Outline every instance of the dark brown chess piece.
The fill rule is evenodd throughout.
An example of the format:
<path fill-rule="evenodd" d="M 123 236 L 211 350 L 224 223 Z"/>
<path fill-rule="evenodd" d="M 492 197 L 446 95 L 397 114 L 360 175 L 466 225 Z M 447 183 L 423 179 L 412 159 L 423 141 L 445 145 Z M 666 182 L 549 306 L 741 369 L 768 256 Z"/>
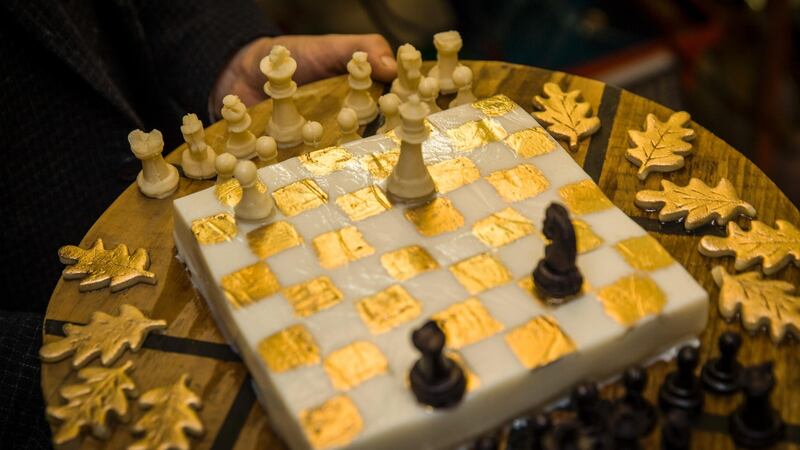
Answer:
<path fill-rule="evenodd" d="M 725 332 L 720 335 L 718 342 L 720 353 L 719 357 L 711 359 L 704 364 L 701 373 L 701 379 L 705 389 L 717 394 L 728 395 L 736 393 L 740 387 L 740 382 L 742 367 L 736 358 L 737 353 L 741 345 L 741 336 L 732 332 Z"/>
<path fill-rule="evenodd" d="M 546 302 L 552 304 L 560 304 L 567 298 L 579 293 L 583 284 L 583 278 L 576 265 L 577 245 L 575 231 L 567 210 L 562 204 L 552 203 L 548 206 L 543 226 L 543 233 L 550 242 L 545 249 L 545 257 L 539 262 L 532 275 L 536 289 L 544 297 Z"/>
<path fill-rule="evenodd" d="M 461 401 L 466 389 L 466 378 L 460 366 L 444 354 L 445 336 L 435 321 L 430 320 L 412 333 L 412 344 L 421 352 L 422 356 L 414 365 L 409 373 L 410 386 L 418 401 L 435 408 L 443 408 L 453 406 Z"/>
<path fill-rule="evenodd" d="M 742 376 L 742 386 L 745 397 L 743 404 L 736 409 L 729 417 L 729 426 L 732 437 L 739 446 L 747 448 L 760 448 L 772 446 L 783 437 L 785 428 L 784 423 L 779 412 L 770 405 L 770 394 L 775 384 L 772 362 L 763 364 L 745 369 Z"/>
<path fill-rule="evenodd" d="M 678 352 L 677 363 L 678 369 L 667 375 L 659 390 L 659 404 L 663 410 L 667 411 L 674 408 L 683 410 L 690 415 L 699 414 L 702 410 L 704 401 L 703 392 L 699 379 L 694 373 L 699 361 L 699 354 L 697 349 L 689 346 L 685 346 Z"/>

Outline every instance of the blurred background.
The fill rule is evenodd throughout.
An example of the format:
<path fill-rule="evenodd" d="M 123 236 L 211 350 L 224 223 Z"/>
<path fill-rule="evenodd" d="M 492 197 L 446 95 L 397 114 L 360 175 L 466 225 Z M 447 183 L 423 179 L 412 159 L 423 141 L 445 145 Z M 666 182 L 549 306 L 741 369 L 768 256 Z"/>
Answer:
<path fill-rule="evenodd" d="M 466 0 L 339 0 L 331 3 L 314 0 L 259 0 L 266 13 L 288 33 L 382 33 L 394 47 L 409 41 L 421 50 L 425 59 L 436 59 L 431 35 L 451 28 L 461 32 L 464 43 L 461 59 L 501 60 L 579 74 L 621 87 L 676 109 L 688 110 L 692 118 L 742 152 L 770 176 L 796 205 L 800 205 L 800 77 L 800 0 Z"/>

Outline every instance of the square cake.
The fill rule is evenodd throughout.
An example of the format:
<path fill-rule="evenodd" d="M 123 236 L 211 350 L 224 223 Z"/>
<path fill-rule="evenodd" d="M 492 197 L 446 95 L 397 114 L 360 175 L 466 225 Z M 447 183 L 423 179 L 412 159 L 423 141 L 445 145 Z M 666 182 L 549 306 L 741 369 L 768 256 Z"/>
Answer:
<path fill-rule="evenodd" d="M 422 151 L 439 193 L 434 200 L 416 208 L 390 204 L 385 195 L 385 182 L 399 156 L 399 142 L 393 132 L 315 151 L 257 171 L 276 202 L 277 212 L 267 223 L 237 222 L 232 209 L 242 190 L 234 180 L 174 201 L 174 238 L 180 256 L 230 344 L 238 350 L 254 379 L 254 387 L 275 428 L 292 449 L 404 449 L 439 448 L 459 444 L 518 415 L 559 398 L 578 381 L 606 379 L 630 365 L 689 340 L 704 328 L 708 306 L 707 293 L 649 234 L 614 206 L 570 156 L 528 113 L 503 95 L 429 115 L 430 135 Z M 581 294 L 561 306 L 549 306 L 538 298 L 530 275 L 547 245 L 541 231 L 545 208 L 552 202 L 560 202 L 570 211 L 578 240 L 578 264 L 585 281 Z M 417 402 L 409 386 L 408 372 L 420 355 L 411 343 L 411 332 L 429 319 L 435 320 L 446 336 L 446 351 L 467 373 L 467 394 L 454 408 L 433 409 Z"/>

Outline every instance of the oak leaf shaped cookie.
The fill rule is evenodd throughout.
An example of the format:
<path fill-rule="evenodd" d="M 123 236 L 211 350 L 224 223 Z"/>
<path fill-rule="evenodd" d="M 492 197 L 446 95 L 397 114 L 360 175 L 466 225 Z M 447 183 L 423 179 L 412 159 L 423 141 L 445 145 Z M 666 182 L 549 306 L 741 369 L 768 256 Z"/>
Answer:
<path fill-rule="evenodd" d="M 190 433 L 196 436 L 202 434 L 204 430 L 203 425 L 197 415 L 196 410 L 200 408 L 201 404 L 200 398 L 187 387 L 188 375 L 184 373 L 174 385 L 159 387 L 145 392 L 139 399 L 139 405 L 147 412 L 133 425 L 132 430 L 135 434 L 144 434 L 141 438 L 129 445 L 126 450 L 189 450 L 190 446 L 186 434 Z"/>
<path fill-rule="evenodd" d="M 684 225 L 687 230 L 692 230 L 713 221 L 720 225 L 724 225 L 732 218 L 739 214 L 744 214 L 753 218 L 757 212 L 753 206 L 739 198 L 732 183 L 723 177 L 715 187 L 710 187 L 701 180 L 693 177 L 686 186 L 681 187 L 667 180 L 661 180 L 663 191 L 643 190 L 636 194 L 635 204 L 644 209 L 660 209 L 659 220 L 663 222 L 669 222 L 684 219 Z"/>
<path fill-rule="evenodd" d="M 157 330 L 163 330 L 166 326 L 166 322 L 162 320 L 151 320 L 145 316 L 135 307 L 128 305 L 121 305 L 119 316 L 112 316 L 99 311 L 93 313 L 90 322 L 86 325 L 64 324 L 65 337 L 54 342 L 42 346 L 39 353 L 43 361 L 52 362 L 61 360 L 74 353 L 72 365 L 76 368 L 81 367 L 99 354 L 102 364 L 106 366 L 110 365 L 122 354 L 127 346 L 133 351 L 138 351 L 148 333 Z"/>
<path fill-rule="evenodd" d="M 760 221 L 752 221 L 750 231 L 742 230 L 734 221 L 727 224 L 727 237 L 706 236 L 701 239 L 699 246 L 699 251 L 706 256 L 717 257 L 732 255 L 736 257 L 734 266 L 737 271 L 741 271 L 761 262 L 763 273 L 769 275 L 775 273 L 794 260 L 795 264 L 800 268 L 800 231 L 788 222 L 781 220 L 776 220 L 777 228 L 772 228 Z"/>
<path fill-rule="evenodd" d="M 70 265 L 63 270 L 64 280 L 82 279 L 79 285 L 79 291 L 85 291 L 99 289 L 110 285 L 110 291 L 115 292 L 140 282 L 151 284 L 156 284 L 156 275 L 146 270 L 149 265 L 149 258 L 146 250 L 139 248 L 131 256 L 126 245 L 121 244 L 111 250 L 105 249 L 102 239 L 97 239 L 91 248 L 87 250 L 73 245 L 68 245 L 60 248 L 58 252 L 61 262 Z"/>
<path fill-rule="evenodd" d="M 763 280 L 758 272 L 748 272 L 736 275 L 728 274 L 722 266 L 715 266 L 711 272 L 713 277 L 720 290 L 718 302 L 720 314 L 727 319 L 731 321 L 740 310 L 743 327 L 751 331 L 755 331 L 763 325 L 769 325 L 769 332 L 772 339 L 775 343 L 780 342 L 788 331 L 798 335 L 800 331 L 800 297 L 791 294 L 796 290 L 791 283 L 779 280 Z"/>
<path fill-rule="evenodd" d="M 640 168 L 637 173 L 639 180 L 644 180 L 650 172 L 667 172 L 679 169 L 685 165 L 684 156 L 691 154 L 692 146 L 688 141 L 694 139 L 695 131 L 685 126 L 690 120 L 690 115 L 683 111 L 672 114 L 666 122 L 662 122 L 653 114 L 647 114 L 644 131 L 632 130 L 628 131 L 630 143 L 635 146 L 628 149 L 626 153 L 627 159 Z"/>
<path fill-rule="evenodd" d="M 548 82 L 544 84 L 543 90 L 547 97 L 533 96 L 533 105 L 542 110 L 531 113 L 535 118 L 545 123 L 549 132 L 560 138 L 568 140 L 570 149 L 574 151 L 578 149 L 578 139 L 596 133 L 600 126 L 600 120 L 596 116 L 589 117 L 591 113 L 591 104 L 579 101 L 581 94 L 580 90 L 575 90 L 564 93 L 557 83 Z"/>
<path fill-rule="evenodd" d="M 122 422 L 126 422 L 129 416 L 128 397 L 136 396 L 136 386 L 126 373 L 132 366 L 132 362 L 128 361 L 121 366 L 114 368 L 91 367 L 82 369 L 77 373 L 82 382 L 62 387 L 60 391 L 62 397 L 67 400 L 67 404 L 59 406 L 48 406 L 46 410 L 48 416 L 62 423 L 53 437 L 53 442 L 58 445 L 71 441 L 79 437 L 84 428 L 90 428 L 93 435 L 99 439 L 106 439 L 110 434 L 108 419 L 109 413 L 113 412 Z"/>

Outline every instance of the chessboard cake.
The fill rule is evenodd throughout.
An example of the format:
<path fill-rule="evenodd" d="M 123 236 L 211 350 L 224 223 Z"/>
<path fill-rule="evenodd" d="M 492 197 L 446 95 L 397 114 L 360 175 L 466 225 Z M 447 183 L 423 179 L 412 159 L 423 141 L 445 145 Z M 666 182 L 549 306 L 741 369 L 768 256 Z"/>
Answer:
<path fill-rule="evenodd" d="M 292 449 L 421 449 L 453 446 L 559 397 L 580 380 L 603 380 L 632 365 L 695 337 L 705 326 L 708 304 L 706 291 L 649 234 L 616 208 L 571 157 L 525 110 L 502 95 L 428 115 L 429 136 L 421 148 L 438 193 L 432 201 L 416 206 L 393 205 L 386 197 L 386 181 L 399 157 L 399 139 L 393 131 L 324 149 L 258 169 L 258 176 L 273 198 L 278 211 L 265 222 L 236 220 L 234 208 L 242 189 L 234 179 L 174 201 L 174 237 L 178 252 L 230 344 L 236 347 L 253 377 L 255 389 L 275 429 Z M 580 294 L 558 306 L 541 300 L 530 276 L 548 243 L 541 230 L 546 208 L 553 202 L 567 207 L 577 236 L 577 265 L 585 280 Z M 466 374 L 466 393 L 455 406 L 435 409 L 419 403 L 410 387 L 409 373 L 420 355 L 411 340 L 411 332 L 432 319 L 446 335 L 446 353 Z"/>

